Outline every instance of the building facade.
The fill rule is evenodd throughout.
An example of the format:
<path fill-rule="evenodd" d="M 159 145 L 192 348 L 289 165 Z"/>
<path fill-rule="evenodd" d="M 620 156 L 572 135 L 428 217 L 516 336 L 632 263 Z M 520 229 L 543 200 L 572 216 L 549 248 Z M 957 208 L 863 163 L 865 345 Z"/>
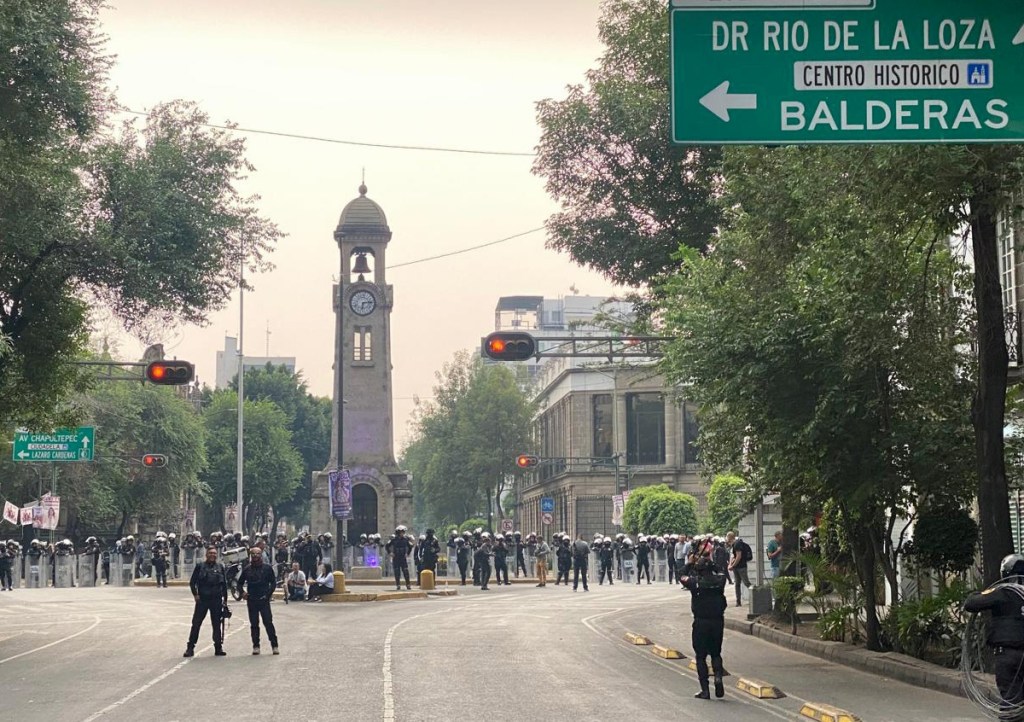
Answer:
<path fill-rule="evenodd" d="M 697 443 L 699 428 L 695 404 L 686 401 L 679 388 L 668 386 L 651 364 L 634 366 L 596 365 L 583 366 L 571 359 L 547 359 L 537 379 L 536 454 L 544 461 L 530 473 L 521 477 L 516 488 L 519 527 L 526 532 L 584 534 L 589 538 L 598 532 L 607 534 L 617 530 L 612 524 L 612 496 L 640 487 L 659 484 L 697 497 L 699 509 L 705 508 L 706 489 L 701 476 L 700 452 Z M 554 499 L 553 523 L 545 525 L 541 500 L 546 497 Z"/>
<path fill-rule="evenodd" d="M 238 374 L 238 355 L 237 338 L 226 335 L 224 350 L 216 352 L 216 367 L 215 388 L 227 388 Z M 283 366 L 292 374 L 296 369 L 296 357 L 245 356 L 243 365 L 246 372 L 264 368 L 269 364 L 276 367 Z"/>

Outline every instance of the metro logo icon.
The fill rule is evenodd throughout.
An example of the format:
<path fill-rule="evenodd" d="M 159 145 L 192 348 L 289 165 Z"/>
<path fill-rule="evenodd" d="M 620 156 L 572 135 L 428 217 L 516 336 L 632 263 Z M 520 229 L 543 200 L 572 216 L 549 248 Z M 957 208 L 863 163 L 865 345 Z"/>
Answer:
<path fill-rule="evenodd" d="M 1024 139 L 1024 54 L 1024 4 L 993 0 L 975 0 L 967 5 L 959 0 L 836 0 L 674 0 L 670 3 L 673 141 L 688 144 L 781 144 L 911 142 L 1019 142 Z"/>

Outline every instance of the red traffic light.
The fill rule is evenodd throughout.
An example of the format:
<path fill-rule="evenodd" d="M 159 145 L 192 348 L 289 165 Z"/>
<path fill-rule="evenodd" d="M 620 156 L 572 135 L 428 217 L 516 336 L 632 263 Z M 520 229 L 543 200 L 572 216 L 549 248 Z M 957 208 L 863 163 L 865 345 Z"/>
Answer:
<path fill-rule="evenodd" d="M 535 467 L 540 463 L 539 457 L 531 455 L 519 455 L 516 459 L 516 463 L 518 467 L 523 469 Z"/>
<path fill-rule="evenodd" d="M 146 369 L 146 379 L 154 384 L 163 385 L 183 385 L 192 381 L 194 377 L 194 365 L 186 361 L 173 360 L 169 361 L 156 361 L 149 363 Z"/>
<path fill-rule="evenodd" d="M 165 455 L 155 454 L 147 454 L 142 457 L 143 465 L 150 468 L 157 468 L 166 466 L 167 462 L 167 458 Z"/>
<path fill-rule="evenodd" d="M 487 336 L 482 343 L 482 355 L 493 360 L 504 361 L 523 361 L 537 354 L 537 346 L 536 341 L 532 335 L 522 332 L 495 332 Z"/>

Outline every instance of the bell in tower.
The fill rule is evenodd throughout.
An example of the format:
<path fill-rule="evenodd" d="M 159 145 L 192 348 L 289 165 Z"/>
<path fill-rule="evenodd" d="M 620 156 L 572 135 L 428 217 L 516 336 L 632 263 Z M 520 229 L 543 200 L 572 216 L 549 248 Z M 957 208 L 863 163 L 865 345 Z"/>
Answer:
<path fill-rule="evenodd" d="M 311 512 L 311 532 L 333 531 L 347 543 L 338 547 L 342 564 L 351 564 L 351 550 L 361 534 L 379 533 L 386 538 L 398 524 L 411 524 L 412 496 L 408 475 L 399 469 L 394 458 L 390 332 L 390 318 L 393 302 L 393 287 L 386 282 L 386 250 L 392 235 L 381 206 L 367 197 L 367 187 L 361 184 L 358 197 L 345 206 L 333 235 L 340 252 L 340 271 L 334 292 L 336 321 L 335 336 L 333 420 L 331 457 L 324 471 L 314 473 Z M 347 467 L 353 485 L 344 497 L 352 503 L 332 508 L 328 486 L 329 473 Z M 362 568 L 361 575 L 372 573 Z"/>

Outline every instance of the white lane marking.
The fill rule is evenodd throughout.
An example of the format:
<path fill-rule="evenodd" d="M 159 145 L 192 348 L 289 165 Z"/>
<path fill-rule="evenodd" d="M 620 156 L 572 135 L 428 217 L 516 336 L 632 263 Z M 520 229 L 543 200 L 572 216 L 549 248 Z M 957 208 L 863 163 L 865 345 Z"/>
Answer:
<path fill-rule="evenodd" d="M 382 668 L 383 686 L 383 701 L 382 722 L 394 722 L 395 718 L 392 667 L 392 644 L 395 631 L 405 623 L 424 617 L 452 611 L 452 607 L 409 617 L 398 622 L 391 627 L 386 634 L 384 643 Z"/>
<path fill-rule="evenodd" d="M 631 652 L 649 661 L 660 665 L 686 678 L 696 677 L 690 674 L 688 668 L 667 662 L 633 645 L 626 646 L 622 641 L 603 632 L 594 625 L 593 621 L 601 617 L 608 616 L 616 612 L 612 611 L 584 618 L 580 620 L 583 625 L 599 636 L 625 651 Z M 783 720 L 806 719 L 798 714 L 779 709 L 772 708 L 766 704 L 749 700 L 735 693 L 728 685 L 725 692 L 730 699 Z M 793 697 L 787 693 L 787 697 L 803 702 L 800 698 Z M 636 609 L 616 611 L 637 611 Z"/>
<path fill-rule="evenodd" d="M 86 633 L 90 631 L 100 624 L 101 621 L 99 617 L 94 617 L 94 621 L 92 625 L 76 633 L 57 640 L 44 645 L 18 654 L 4 659 L 0 659 L 0 664 L 8 662 L 54 646 L 62 643 Z"/>
<path fill-rule="evenodd" d="M 102 709 L 85 719 L 83 722 L 92 722 L 109 712 L 125 704 L 155 685 L 172 675 L 192 661 L 195 658 L 186 658 L 166 671 L 130 693 L 122 698 Z M 238 626 L 240 627 L 228 633 L 224 638 L 225 640 L 244 629 L 248 629 L 248 626 Z M 213 648 L 212 643 L 197 651 L 197 655 L 201 655 Z"/>

